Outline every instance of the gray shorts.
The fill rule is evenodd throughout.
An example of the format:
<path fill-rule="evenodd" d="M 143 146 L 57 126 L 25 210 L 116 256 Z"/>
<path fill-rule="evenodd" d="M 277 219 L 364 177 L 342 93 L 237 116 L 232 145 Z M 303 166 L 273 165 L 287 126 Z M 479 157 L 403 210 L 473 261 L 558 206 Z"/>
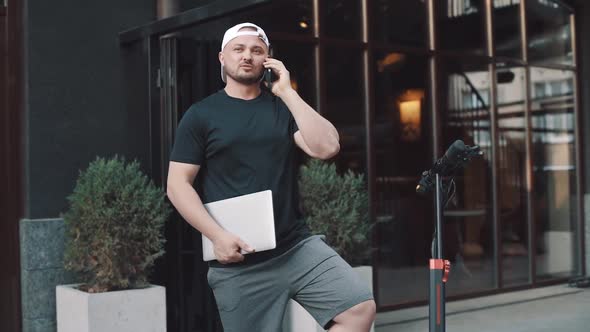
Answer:
<path fill-rule="evenodd" d="M 362 302 L 373 299 L 372 291 L 356 274 L 349 265 L 331 248 L 317 234 L 302 241 L 281 255 L 255 265 L 226 268 L 210 268 L 207 276 L 209 284 L 214 293 L 225 332 L 250 331 L 265 331 L 274 332 L 281 331 L 281 325 L 289 299 L 293 299 L 302 305 L 316 320 L 322 326 L 327 327 L 334 317 L 348 309 Z"/>

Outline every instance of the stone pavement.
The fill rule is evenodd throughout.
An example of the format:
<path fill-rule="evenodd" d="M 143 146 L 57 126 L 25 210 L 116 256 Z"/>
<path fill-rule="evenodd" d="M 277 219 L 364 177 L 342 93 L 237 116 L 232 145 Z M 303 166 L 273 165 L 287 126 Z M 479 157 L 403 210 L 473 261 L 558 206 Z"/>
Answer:
<path fill-rule="evenodd" d="M 590 288 L 571 288 L 566 285 L 553 286 L 484 297 L 447 303 L 446 332 L 528 332 L 590 332 Z M 419 307 L 378 314 L 376 322 L 376 332 L 428 332 L 428 307 Z"/>

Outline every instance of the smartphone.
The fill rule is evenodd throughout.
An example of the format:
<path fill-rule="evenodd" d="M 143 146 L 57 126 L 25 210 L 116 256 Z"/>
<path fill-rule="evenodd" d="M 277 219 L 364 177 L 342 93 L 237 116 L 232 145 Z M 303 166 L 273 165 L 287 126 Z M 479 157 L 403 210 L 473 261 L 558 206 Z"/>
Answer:
<path fill-rule="evenodd" d="M 269 69 L 265 69 L 264 79 L 267 84 L 268 89 L 272 89 L 273 78 L 274 74 L 273 75 L 272 69 L 268 68 Z"/>
<path fill-rule="evenodd" d="M 264 79 L 267 84 L 268 89 L 271 90 L 272 90 L 272 84 L 275 80 L 275 76 L 271 68 L 265 68 L 264 77 Z M 273 58 L 273 51 L 272 47 L 269 47 L 269 57 Z"/>

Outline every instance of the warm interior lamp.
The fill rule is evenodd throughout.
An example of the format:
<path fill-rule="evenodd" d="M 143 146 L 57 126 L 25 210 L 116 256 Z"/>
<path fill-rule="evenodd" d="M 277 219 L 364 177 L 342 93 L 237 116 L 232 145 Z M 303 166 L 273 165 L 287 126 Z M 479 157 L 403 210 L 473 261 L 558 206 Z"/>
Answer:
<path fill-rule="evenodd" d="M 420 126 L 421 128 L 421 100 L 414 100 L 400 101 L 399 106 L 401 127 L 402 131 L 401 135 L 402 139 L 406 140 L 411 141 L 415 140 L 419 138 L 421 133 Z"/>

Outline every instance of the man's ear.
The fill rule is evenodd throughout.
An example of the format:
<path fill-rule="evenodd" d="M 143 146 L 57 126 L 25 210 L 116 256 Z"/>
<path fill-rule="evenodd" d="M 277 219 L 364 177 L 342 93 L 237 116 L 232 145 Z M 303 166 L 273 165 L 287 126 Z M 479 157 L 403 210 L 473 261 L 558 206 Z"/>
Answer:
<path fill-rule="evenodd" d="M 222 52 L 219 52 L 218 57 L 219 60 L 221 65 L 224 65 L 224 57 Z"/>

